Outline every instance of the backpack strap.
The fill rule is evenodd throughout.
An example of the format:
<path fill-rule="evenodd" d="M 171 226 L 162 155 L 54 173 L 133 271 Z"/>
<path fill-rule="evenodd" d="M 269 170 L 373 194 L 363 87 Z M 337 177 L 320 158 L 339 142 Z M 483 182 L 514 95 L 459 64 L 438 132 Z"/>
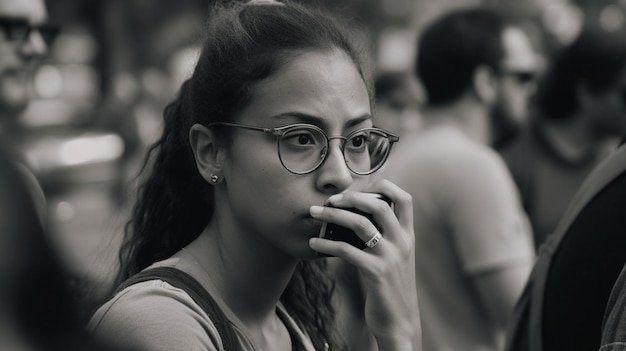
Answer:
<path fill-rule="evenodd" d="M 184 290 L 203 310 L 209 317 L 214 324 L 222 341 L 225 351 L 238 351 L 242 350 L 235 332 L 230 322 L 221 309 L 209 293 L 198 281 L 188 274 L 178 269 L 171 267 L 157 267 L 142 271 L 132 276 L 120 285 L 116 292 L 119 292 L 132 285 L 142 282 L 153 280 L 162 280 L 177 288 Z"/>

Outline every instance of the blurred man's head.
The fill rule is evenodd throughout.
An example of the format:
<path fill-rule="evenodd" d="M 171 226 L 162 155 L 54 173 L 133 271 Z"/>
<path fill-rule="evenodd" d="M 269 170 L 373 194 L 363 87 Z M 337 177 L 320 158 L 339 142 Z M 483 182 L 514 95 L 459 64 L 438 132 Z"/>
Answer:
<path fill-rule="evenodd" d="M 539 68 L 538 58 L 527 35 L 520 29 L 511 25 L 504 30 L 502 37 L 505 55 L 497 71 L 497 95 L 491 113 L 493 136 L 493 145 L 497 148 L 503 145 L 515 136 L 529 115 L 529 101 L 536 88 L 536 80 Z"/>
<path fill-rule="evenodd" d="M 492 144 L 499 144 L 515 134 L 528 115 L 528 101 L 534 90 L 534 80 L 539 67 L 538 57 L 527 35 L 513 21 L 494 10 L 486 8 L 473 8 L 460 10 L 447 14 L 426 28 L 421 37 L 418 48 L 417 73 L 425 88 L 429 106 L 444 106 L 470 96 L 485 105 L 492 121 Z"/>
<path fill-rule="evenodd" d="M 421 122 L 421 116 L 420 109 L 422 102 L 422 94 L 415 78 L 409 72 L 388 72 L 380 74 L 376 79 L 375 84 L 376 110 L 376 116 L 375 123 L 380 127 L 400 135 L 418 129 Z"/>
<path fill-rule="evenodd" d="M 614 135 L 622 135 L 626 133 L 626 33 L 622 31 L 609 32 L 599 27 L 586 27 L 581 32 L 577 39 L 558 53 L 547 70 L 545 78 L 540 84 L 537 96 L 537 105 L 542 118 L 567 123 L 577 117 L 585 117 L 588 123 L 588 130 L 599 136 Z"/>
<path fill-rule="evenodd" d="M 18 112 L 27 105 L 29 97 L 28 84 L 36 60 L 47 52 L 47 41 L 55 30 L 46 26 L 47 19 L 47 11 L 43 0 L 0 0 L 0 119 L 6 118 L 5 114 Z"/>

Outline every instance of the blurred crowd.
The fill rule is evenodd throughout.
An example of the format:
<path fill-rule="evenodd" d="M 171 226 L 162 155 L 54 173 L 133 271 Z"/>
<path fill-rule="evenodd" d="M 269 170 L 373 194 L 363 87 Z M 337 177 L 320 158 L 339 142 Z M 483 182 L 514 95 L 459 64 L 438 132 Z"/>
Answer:
<path fill-rule="evenodd" d="M 388 178 L 412 195 L 415 209 L 416 255 L 424 350 L 503 350 L 511 315 L 540 253 L 556 232 L 575 195 L 593 170 L 613 154 L 626 133 L 626 1 L 406 0 L 369 0 L 365 1 L 319 1 L 321 5 L 360 23 L 366 29 L 374 53 L 375 125 L 401 137 L 379 177 Z M 26 275 L 46 268 L 69 285 L 49 288 L 51 296 L 66 296 L 78 303 L 69 309 L 76 320 L 63 320 L 70 330 L 86 320 L 111 289 L 124 227 L 130 213 L 146 153 L 162 132 L 163 109 L 176 95 L 181 83 L 191 74 L 199 53 L 199 38 L 208 1 L 201 0 L 151 1 L 131 0 L 73 1 L 0 0 L 0 142 L 2 149 L 0 180 L 0 206 L 3 216 L 22 220 L 0 226 L 0 278 L 19 287 L 23 282 L 7 273 L 6 267 L 24 266 Z M 0 317 L 0 349 L 17 350 L 19 342 L 3 336 L 16 335 Z M 4 234 L 26 227 L 34 238 L 17 240 Z M 20 292 L 0 292 L 0 313 L 5 306 L 4 297 L 16 297 Z M 12 201 L 26 196 L 34 201 L 14 207 Z M 41 267 L 29 267 L 24 257 L 30 255 Z M 92 341 L 83 335 L 75 344 L 83 346 Z M 496 9 L 503 19 L 494 17 L 487 9 Z M 471 9 L 455 18 L 452 13 L 467 8 Z M 24 290 L 48 288 L 25 284 Z"/>

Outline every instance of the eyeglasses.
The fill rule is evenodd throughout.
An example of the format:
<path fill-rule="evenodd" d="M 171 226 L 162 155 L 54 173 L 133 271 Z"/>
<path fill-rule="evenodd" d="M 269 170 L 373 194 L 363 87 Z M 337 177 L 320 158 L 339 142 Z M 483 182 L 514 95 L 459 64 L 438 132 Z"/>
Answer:
<path fill-rule="evenodd" d="M 15 17 L 6 17 L 0 16 L 0 26 L 8 40 L 24 42 L 29 38 L 33 30 L 35 30 L 39 32 L 47 46 L 51 46 L 53 42 L 60 30 L 59 26 L 50 24 L 31 25 L 27 19 Z"/>
<path fill-rule="evenodd" d="M 295 124 L 277 128 L 268 128 L 221 122 L 208 124 L 208 128 L 219 126 L 240 128 L 267 133 L 278 137 L 277 144 L 279 158 L 283 166 L 289 171 L 295 174 L 306 174 L 314 171 L 322 165 L 328 154 L 330 140 L 337 139 L 342 141 L 341 148 L 347 167 L 354 173 L 358 175 L 368 175 L 378 170 L 388 158 L 392 145 L 399 140 L 399 136 L 378 128 L 366 128 L 357 130 L 344 137 L 340 136 L 328 137 L 321 128 L 308 124 Z"/>
<path fill-rule="evenodd" d="M 501 73 L 502 75 L 509 76 L 515 79 L 519 84 L 523 85 L 537 81 L 536 80 L 537 76 L 536 72 L 532 71 L 521 71 L 503 70 Z"/>

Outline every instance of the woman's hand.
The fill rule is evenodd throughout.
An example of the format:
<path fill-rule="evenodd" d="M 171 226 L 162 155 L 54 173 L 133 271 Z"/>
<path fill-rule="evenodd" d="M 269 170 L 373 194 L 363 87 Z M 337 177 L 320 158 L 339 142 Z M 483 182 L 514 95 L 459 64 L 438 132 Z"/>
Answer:
<path fill-rule="evenodd" d="M 421 350 L 421 330 L 415 278 L 414 236 L 412 202 L 411 196 L 389 181 L 381 180 L 366 187 L 363 192 L 378 193 L 384 195 L 392 201 L 393 208 L 383 201 L 359 192 L 348 192 L 331 196 L 328 201 L 333 207 L 312 206 L 311 215 L 315 218 L 337 224 L 351 229 L 365 242 L 371 239 L 379 230 L 364 216 L 348 211 L 342 208 L 355 208 L 372 215 L 374 220 L 381 229 L 382 239 L 374 246 L 361 250 L 345 242 L 315 238 L 311 238 L 310 247 L 319 252 L 339 257 L 356 266 L 361 274 L 365 297 L 365 319 L 381 350 Z"/>

